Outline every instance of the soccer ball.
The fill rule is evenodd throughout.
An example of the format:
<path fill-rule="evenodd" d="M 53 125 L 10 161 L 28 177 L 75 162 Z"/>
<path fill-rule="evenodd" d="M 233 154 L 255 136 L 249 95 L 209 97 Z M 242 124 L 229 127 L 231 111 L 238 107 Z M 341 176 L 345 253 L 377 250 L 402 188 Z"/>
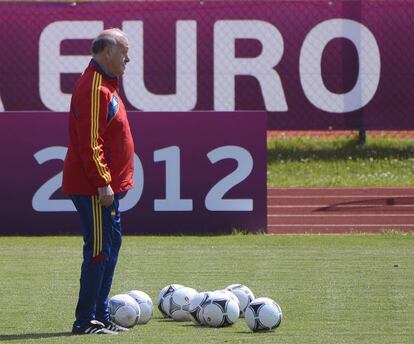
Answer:
<path fill-rule="evenodd" d="M 130 296 L 126 294 L 119 294 L 112 297 L 109 301 L 109 306 L 110 320 L 123 327 L 130 328 L 134 326 L 138 323 L 140 315 L 140 309 L 138 303 Z"/>
<path fill-rule="evenodd" d="M 191 320 L 188 311 L 190 302 L 198 293 L 194 288 L 185 287 L 177 290 L 173 292 L 170 298 L 170 306 L 169 311 L 172 318 L 177 321 L 186 321 Z"/>
<path fill-rule="evenodd" d="M 199 325 L 207 325 L 207 324 L 204 319 L 203 314 L 203 307 L 204 305 L 207 301 L 212 293 L 212 292 L 208 291 L 206 292 L 201 292 L 197 294 L 191 299 L 189 304 L 188 307 L 188 313 L 191 320 L 194 324 Z"/>
<path fill-rule="evenodd" d="M 206 324 L 212 327 L 222 327 L 231 325 L 235 323 L 239 317 L 240 310 L 238 305 L 236 301 L 231 298 L 223 293 L 215 292 L 210 297 L 206 302 L 203 307 L 203 317 Z"/>
<path fill-rule="evenodd" d="M 148 322 L 151 318 L 153 315 L 153 303 L 149 295 L 142 291 L 137 290 L 133 290 L 126 293 L 129 295 L 134 298 L 134 299 L 138 304 L 140 308 L 141 313 L 138 322 L 138 324 L 144 324 Z"/>
<path fill-rule="evenodd" d="M 240 305 L 240 317 L 243 318 L 246 307 L 255 299 L 253 292 L 246 286 L 241 284 L 232 284 L 225 288 L 227 290 L 231 291 L 238 298 Z"/>
<path fill-rule="evenodd" d="M 215 293 L 222 293 L 228 296 L 235 301 L 236 301 L 239 307 L 240 310 L 241 308 L 241 306 L 239 300 L 236 295 L 232 292 L 226 289 L 219 289 L 221 290 L 216 290 Z"/>
<path fill-rule="evenodd" d="M 161 289 L 157 301 L 157 305 L 159 310 L 162 314 L 164 318 L 169 318 L 170 316 L 169 308 L 170 306 L 170 299 L 174 291 L 175 291 L 181 288 L 184 288 L 184 286 L 179 284 L 170 284 Z"/>
<path fill-rule="evenodd" d="M 245 320 L 249 328 L 254 332 L 259 331 L 274 331 L 280 324 L 282 320 L 282 311 L 280 307 L 276 302 L 269 298 L 262 297 L 256 299 L 250 303 L 246 309 L 245 314 Z"/>

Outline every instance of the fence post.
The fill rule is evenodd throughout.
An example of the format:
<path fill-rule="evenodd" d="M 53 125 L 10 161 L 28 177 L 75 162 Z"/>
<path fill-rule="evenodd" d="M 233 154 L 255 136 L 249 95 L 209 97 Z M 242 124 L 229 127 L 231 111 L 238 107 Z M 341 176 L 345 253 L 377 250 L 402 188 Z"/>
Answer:
<path fill-rule="evenodd" d="M 354 52 L 347 47 L 345 40 L 342 46 L 342 74 L 343 86 L 346 87 L 355 83 L 354 75 L 349 73 L 350 70 L 359 70 L 359 61 L 355 57 Z M 345 126 L 351 130 L 358 130 L 358 144 L 363 145 L 366 141 L 366 133 L 362 108 L 351 113 L 345 114 Z M 342 18 L 349 18 L 361 22 L 362 18 L 362 0 L 342 1 Z M 362 99 L 362 89 L 360 96 Z"/>
<path fill-rule="evenodd" d="M 364 145 L 366 142 L 366 132 L 365 128 L 361 128 L 359 129 L 358 138 L 358 144 L 360 145 Z"/>

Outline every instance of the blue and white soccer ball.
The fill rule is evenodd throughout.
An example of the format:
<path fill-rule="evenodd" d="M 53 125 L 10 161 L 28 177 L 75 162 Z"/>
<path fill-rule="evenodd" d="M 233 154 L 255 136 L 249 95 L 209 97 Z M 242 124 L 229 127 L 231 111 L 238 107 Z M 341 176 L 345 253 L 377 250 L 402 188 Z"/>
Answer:
<path fill-rule="evenodd" d="M 245 319 L 246 323 L 251 330 L 255 332 L 258 331 L 274 331 L 281 324 L 282 318 L 282 311 L 279 305 L 273 300 L 265 297 L 261 297 L 256 299 L 249 304 L 245 311 Z"/>
<path fill-rule="evenodd" d="M 198 293 L 195 289 L 187 287 L 183 287 L 173 292 L 170 298 L 170 303 L 169 312 L 172 319 L 176 321 L 187 321 L 191 320 L 190 316 L 188 312 L 190 303 L 194 296 L 198 294 Z"/>
<path fill-rule="evenodd" d="M 240 306 L 240 317 L 243 318 L 246 307 L 255 299 L 255 297 L 253 293 L 247 286 L 240 284 L 234 284 L 227 286 L 225 289 L 233 293 L 238 298 Z"/>
<path fill-rule="evenodd" d="M 192 298 L 188 307 L 188 311 L 190 319 L 194 324 L 203 326 L 207 324 L 203 316 L 203 306 L 205 305 L 209 298 L 212 293 L 211 291 L 207 291 L 205 292 L 201 292 L 197 294 Z"/>
<path fill-rule="evenodd" d="M 153 304 L 152 300 L 148 294 L 142 291 L 137 290 L 133 290 L 126 293 L 129 295 L 137 302 L 140 308 L 140 316 L 138 322 L 138 324 L 145 324 L 152 318 L 153 314 Z"/>
<path fill-rule="evenodd" d="M 109 301 L 109 307 L 110 319 L 115 323 L 123 327 L 130 328 L 134 327 L 138 323 L 140 316 L 140 309 L 138 303 L 130 296 L 126 294 L 119 294 L 112 297 Z"/>
<path fill-rule="evenodd" d="M 170 309 L 170 299 L 173 293 L 177 290 L 181 288 L 184 288 L 184 286 L 179 284 L 170 284 L 161 289 L 161 290 L 158 296 L 157 302 L 157 306 L 164 318 L 168 318 L 171 317 L 169 307 Z"/>
<path fill-rule="evenodd" d="M 235 301 L 236 301 L 239 307 L 239 311 L 241 308 L 240 302 L 236 295 L 232 292 L 226 289 L 219 289 L 221 290 L 216 290 L 215 293 L 223 293 L 228 296 Z"/>
<path fill-rule="evenodd" d="M 231 325 L 235 323 L 239 318 L 240 310 L 237 302 L 227 295 L 223 293 L 217 292 L 213 292 L 203 306 L 203 317 L 206 324 L 212 327 L 222 327 Z"/>

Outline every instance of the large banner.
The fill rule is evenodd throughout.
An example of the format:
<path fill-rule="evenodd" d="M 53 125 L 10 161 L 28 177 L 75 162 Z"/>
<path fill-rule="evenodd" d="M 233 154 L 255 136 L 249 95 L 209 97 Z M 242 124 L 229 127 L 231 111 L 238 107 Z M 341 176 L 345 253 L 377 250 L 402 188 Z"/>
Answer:
<path fill-rule="evenodd" d="M 259 112 L 222 113 L 218 112 L 154 113 L 130 112 L 129 117 L 132 133 L 135 143 L 135 188 L 126 194 L 120 204 L 125 234 L 215 233 L 228 233 L 235 229 L 254 232 L 266 231 L 266 113 Z M 12 113 L 6 112 L 0 115 L 0 189 L 2 193 L 0 235 L 27 234 L 31 235 L 80 233 L 79 218 L 71 201 L 61 193 L 62 167 L 67 148 L 67 113 L 33 112 Z"/>
<path fill-rule="evenodd" d="M 0 58 L 0 110 L 11 111 L 44 110 L 67 112 L 71 92 L 75 81 L 88 62 L 91 41 L 103 28 L 121 27 L 130 37 L 130 61 L 122 86 L 122 95 L 129 110 L 156 111 L 201 111 L 265 110 L 268 114 L 268 129 L 385 129 L 402 130 L 414 129 L 414 98 L 412 94 L 414 73 L 412 36 L 413 32 L 414 2 L 410 0 L 390 1 L 349 0 L 345 1 L 227 1 L 64 3 L 0 3 L 0 37 L 3 48 Z"/>

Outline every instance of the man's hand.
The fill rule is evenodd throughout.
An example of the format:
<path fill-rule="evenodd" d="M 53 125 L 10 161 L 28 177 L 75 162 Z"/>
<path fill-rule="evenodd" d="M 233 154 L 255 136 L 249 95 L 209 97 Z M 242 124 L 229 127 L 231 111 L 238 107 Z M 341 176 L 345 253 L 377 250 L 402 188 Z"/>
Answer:
<path fill-rule="evenodd" d="M 110 185 L 106 185 L 108 186 L 100 187 L 98 188 L 99 202 L 100 202 L 102 206 L 107 207 L 111 206 L 114 200 L 114 193 Z"/>

